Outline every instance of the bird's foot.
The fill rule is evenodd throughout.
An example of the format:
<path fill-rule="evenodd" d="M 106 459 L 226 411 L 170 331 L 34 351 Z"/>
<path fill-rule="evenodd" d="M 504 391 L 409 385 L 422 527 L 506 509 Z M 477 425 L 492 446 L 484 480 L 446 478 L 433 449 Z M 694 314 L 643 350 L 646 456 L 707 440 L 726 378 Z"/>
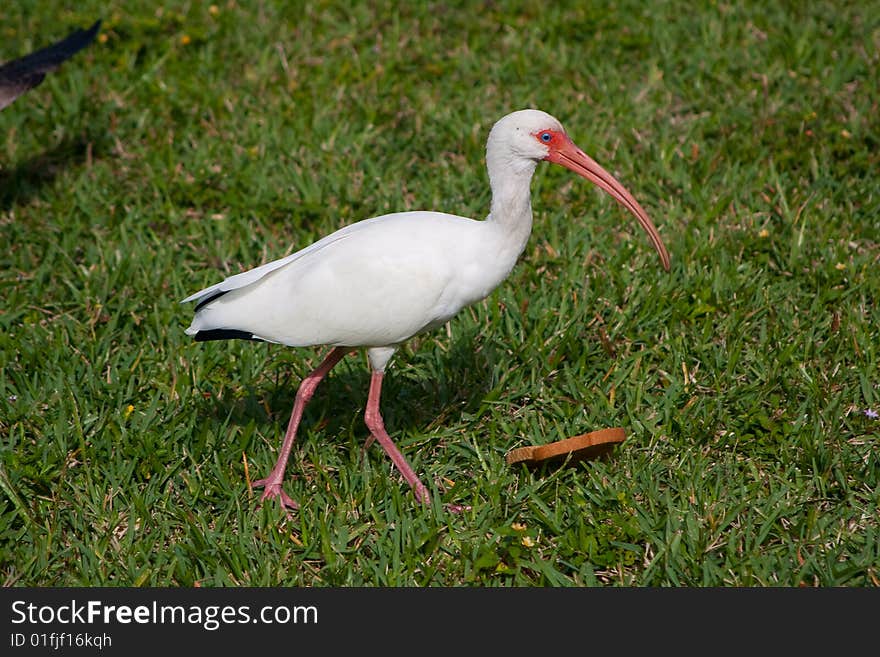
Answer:
<path fill-rule="evenodd" d="M 427 489 L 424 485 L 420 480 L 416 479 L 412 486 L 413 492 L 416 498 L 420 503 L 425 504 L 430 504 L 431 499 Z"/>
<path fill-rule="evenodd" d="M 395 452 L 392 455 L 392 460 L 404 474 L 404 477 L 411 487 L 412 491 L 418 502 L 428 505 L 432 501 L 427 488 L 415 474 L 402 455 L 392 443 L 391 446 Z M 366 454 L 367 450 L 376 439 L 372 434 L 366 441 L 362 450 L 362 458 L 366 458 Z M 387 446 L 383 445 L 384 449 L 388 450 Z"/>
<path fill-rule="evenodd" d="M 289 496 L 281 487 L 281 481 L 276 481 L 270 476 L 269 478 L 258 480 L 252 483 L 252 488 L 263 488 L 264 490 L 259 502 L 258 508 L 268 499 L 274 498 L 278 500 L 284 510 L 298 510 L 298 503 Z"/>

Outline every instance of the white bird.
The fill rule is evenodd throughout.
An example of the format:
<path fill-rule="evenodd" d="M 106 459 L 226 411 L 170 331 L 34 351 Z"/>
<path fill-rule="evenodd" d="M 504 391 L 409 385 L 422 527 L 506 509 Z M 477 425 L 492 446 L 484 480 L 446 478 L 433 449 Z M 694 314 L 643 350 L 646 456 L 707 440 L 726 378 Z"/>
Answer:
<path fill-rule="evenodd" d="M 433 211 L 414 211 L 384 215 L 349 225 L 286 257 L 236 275 L 189 296 L 183 302 L 198 301 L 191 326 L 185 331 L 197 341 L 238 338 L 271 342 L 295 347 L 326 345 L 334 347 L 322 363 L 303 380 L 297 392 L 281 451 L 269 476 L 252 484 L 265 489 L 260 502 L 276 497 L 285 508 L 298 507 L 282 488 L 284 473 L 303 410 L 322 378 L 353 348 L 366 348 L 372 372 L 364 419 L 371 434 L 366 445 L 377 439 L 422 503 L 429 501 L 429 492 L 388 435 L 380 411 L 380 394 L 385 369 L 396 349 L 412 336 L 443 325 L 463 308 L 488 296 L 510 273 L 527 242 L 533 225 L 529 185 L 538 162 L 545 160 L 560 164 L 602 188 L 633 214 L 646 231 L 667 272 L 670 258 L 657 230 L 641 206 L 619 182 L 572 142 L 557 119 L 542 111 L 527 109 L 504 116 L 491 128 L 486 147 L 486 160 L 492 194 L 490 213 L 483 221 Z"/>

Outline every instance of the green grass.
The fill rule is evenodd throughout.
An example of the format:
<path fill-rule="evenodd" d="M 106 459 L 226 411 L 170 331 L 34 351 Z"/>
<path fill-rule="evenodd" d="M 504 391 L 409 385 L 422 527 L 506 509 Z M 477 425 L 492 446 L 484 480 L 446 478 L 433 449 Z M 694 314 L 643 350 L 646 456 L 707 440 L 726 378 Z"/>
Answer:
<path fill-rule="evenodd" d="M 880 423 L 863 412 L 880 409 L 880 90 L 880 5 L 876 3 L 530 3 L 309 3 L 177 2 L 158 12 L 152 2 L 102 3 L 88 0 L 62 10 L 52 2 L 13 2 L 2 11 L 0 60 L 11 59 L 103 17 L 103 39 L 0 114 L 0 364 L 0 569 L 6 585 L 696 585 L 877 586 L 880 581 Z M 531 105 L 558 116 L 578 143 L 625 182 L 659 226 L 674 260 L 667 276 L 635 222 L 609 199 L 560 168 L 542 165 L 533 184 L 534 234 L 507 283 L 442 329 L 413 340 L 395 357 L 382 398 L 389 432 L 435 493 L 433 506 L 421 509 L 378 446 L 361 456 L 369 372 L 364 356 L 350 357 L 334 370 L 309 407 L 290 463 L 287 489 L 303 506 L 290 522 L 274 504 L 259 510 L 245 483 L 271 469 L 299 380 L 326 352 L 241 342 L 196 344 L 183 334 L 192 312 L 178 300 L 224 276 L 284 255 L 343 225 L 388 211 L 425 208 L 483 217 L 490 201 L 482 154 L 488 130 L 501 115 Z M 625 426 L 629 438 L 608 460 L 532 471 L 505 465 L 506 451 L 609 426 Z M 444 510 L 447 502 L 472 506 L 460 515 Z"/>

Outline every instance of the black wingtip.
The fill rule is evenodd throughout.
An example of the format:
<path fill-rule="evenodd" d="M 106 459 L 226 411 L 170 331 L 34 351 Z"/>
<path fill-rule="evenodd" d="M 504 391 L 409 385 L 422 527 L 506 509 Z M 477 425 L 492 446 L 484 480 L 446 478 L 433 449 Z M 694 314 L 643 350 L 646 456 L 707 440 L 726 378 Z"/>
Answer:
<path fill-rule="evenodd" d="M 102 23 L 102 19 L 97 19 L 90 27 L 84 30 L 82 29 L 78 29 L 71 33 L 65 40 L 71 40 L 72 44 L 76 44 L 80 48 L 92 42 L 100 29 Z"/>
<path fill-rule="evenodd" d="M 233 329 L 213 329 L 200 331 L 195 334 L 194 338 L 196 342 L 200 342 L 218 340 L 239 339 L 264 342 L 261 338 L 255 337 L 252 333 L 245 331 Z"/>
<path fill-rule="evenodd" d="M 97 19 L 95 22 L 87 31 L 93 39 L 94 36 L 99 30 L 102 23 L 102 19 Z"/>
<path fill-rule="evenodd" d="M 99 19 L 87 30 L 77 29 L 61 41 L 48 47 L 43 50 L 56 65 L 69 58 L 92 43 L 96 36 L 103 20 Z"/>
<path fill-rule="evenodd" d="M 64 38 L 47 46 L 4 65 L 14 68 L 16 73 L 22 74 L 33 72 L 47 73 L 57 68 L 60 64 L 74 55 L 91 43 L 99 31 L 102 22 L 99 18 L 89 29 L 76 29 Z"/>
<path fill-rule="evenodd" d="M 231 290 L 225 290 L 212 295 L 206 297 L 200 300 L 196 306 L 193 312 L 198 312 L 201 308 L 217 299 L 222 296 L 223 296 Z"/>
<path fill-rule="evenodd" d="M 86 30 L 78 29 L 63 39 L 22 57 L 0 65 L 0 109 L 4 108 L 25 92 L 39 85 L 47 74 L 57 69 L 62 63 L 87 46 L 93 41 L 101 25 L 101 18 Z"/>

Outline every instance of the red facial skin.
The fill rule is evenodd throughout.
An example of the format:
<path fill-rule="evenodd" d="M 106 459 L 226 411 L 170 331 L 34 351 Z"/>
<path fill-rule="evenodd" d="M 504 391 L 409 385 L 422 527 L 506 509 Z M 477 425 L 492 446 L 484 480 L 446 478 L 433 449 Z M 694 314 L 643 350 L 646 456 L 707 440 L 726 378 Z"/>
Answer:
<path fill-rule="evenodd" d="M 632 195 L 609 173 L 574 144 L 572 140 L 563 132 L 551 129 L 545 129 L 533 133 L 533 137 L 540 143 L 548 148 L 548 153 L 544 159 L 565 167 L 588 180 L 610 195 L 635 216 L 648 235 L 661 260 L 662 265 L 667 272 L 670 268 L 670 256 L 656 228 L 644 210 Z M 549 134 L 549 140 L 544 138 Z"/>

